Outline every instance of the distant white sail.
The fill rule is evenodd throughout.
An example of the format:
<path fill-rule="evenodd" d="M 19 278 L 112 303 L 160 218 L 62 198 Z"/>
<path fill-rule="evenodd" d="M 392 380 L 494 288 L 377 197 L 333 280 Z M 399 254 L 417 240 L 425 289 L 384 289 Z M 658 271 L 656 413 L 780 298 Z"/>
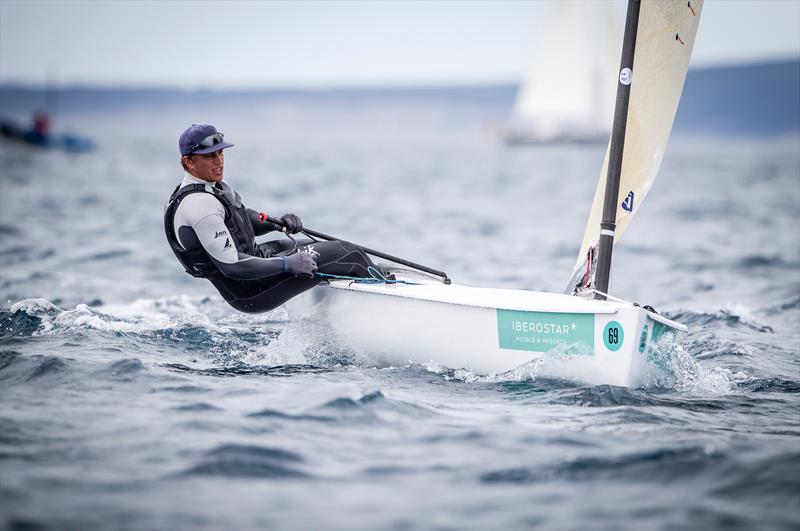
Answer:
<path fill-rule="evenodd" d="M 636 42 L 617 211 L 614 243 L 618 241 L 642 203 L 656 177 L 667 145 L 683 87 L 704 0 L 642 0 Z M 608 162 L 607 150 L 574 274 L 586 268 L 588 250 L 598 243 L 606 182 Z"/>
<path fill-rule="evenodd" d="M 622 32 L 616 2 L 576 1 L 550 3 L 548 23 L 538 42 L 536 60 L 518 94 L 508 134 L 509 142 L 548 142 L 564 140 L 579 140 L 605 141 L 610 133 L 615 97 L 615 74 L 619 61 Z"/>

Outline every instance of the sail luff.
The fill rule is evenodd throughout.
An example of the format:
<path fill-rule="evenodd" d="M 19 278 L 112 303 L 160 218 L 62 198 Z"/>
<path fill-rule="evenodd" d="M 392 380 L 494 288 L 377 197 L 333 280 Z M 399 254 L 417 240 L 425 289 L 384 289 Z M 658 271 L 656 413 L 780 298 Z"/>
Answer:
<path fill-rule="evenodd" d="M 608 154 L 608 160 L 602 219 L 600 229 L 595 289 L 606 294 L 609 285 L 611 262 L 616 224 L 616 209 L 619 193 L 620 178 L 622 169 L 632 74 L 634 69 L 635 49 L 640 9 L 640 0 L 629 0 L 619 72 L 614 119 Z M 597 294 L 598 298 L 605 299 L 605 295 Z"/>

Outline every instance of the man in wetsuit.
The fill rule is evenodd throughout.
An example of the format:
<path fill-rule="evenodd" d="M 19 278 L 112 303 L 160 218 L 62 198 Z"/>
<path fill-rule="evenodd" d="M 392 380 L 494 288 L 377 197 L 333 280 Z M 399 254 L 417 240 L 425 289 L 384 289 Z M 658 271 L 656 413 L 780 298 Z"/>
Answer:
<path fill-rule="evenodd" d="M 254 237 L 279 229 L 291 235 L 303 229 L 301 219 L 292 213 L 282 216 L 283 228 L 260 218 L 259 213 L 244 206 L 238 193 L 223 181 L 225 149 L 232 146 L 214 126 L 207 124 L 194 124 L 183 132 L 179 140 L 181 163 L 185 171 L 182 181 L 174 191 L 165 208 L 164 220 L 166 236 L 171 248 L 187 273 L 210 281 L 230 305 L 239 311 L 256 313 L 270 310 L 323 281 L 315 272 L 346 276 L 369 277 L 373 263 L 359 247 L 343 241 L 272 241 L 257 244 Z"/>

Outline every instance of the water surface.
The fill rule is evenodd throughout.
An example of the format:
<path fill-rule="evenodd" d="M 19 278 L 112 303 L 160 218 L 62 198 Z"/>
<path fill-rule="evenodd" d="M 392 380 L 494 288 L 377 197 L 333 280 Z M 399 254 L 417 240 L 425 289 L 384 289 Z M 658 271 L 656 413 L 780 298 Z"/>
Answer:
<path fill-rule="evenodd" d="M 645 206 L 614 253 L 613 293 L 649 305 L 691 327 L 672 363 L 675 377 L 662 385 L 630 389 L 540 378 L 534 366 L 486 378 L 463 367 L 381 366 L 347 348 L 321 321 L 279 310 L 258 316 L 231 311 L 208 283 L 184 274 L 162 236 L 161 207 L 180 178 L 176 146 L 178 133 L 191 122 L 214 121 L 236 145 L 226 154 L 226 178 L 253 208 L 279 214 L 293 210 L 307 226 L 444 269 L 458 282 L 475 285 L 560 291 L 570 276 L 604 152 L 602 146 L 547 146 L 525 150 L 508 150 L 491 135 L 505 108 L 467 104 L 321 102 L 317 104 L 236 102 L 200 111 L 171 104 L 115 108 L 60 117 L 98 140 L 98 152 L 77 157 L 0 142 L 0 494 L 3 526 L 10 529 L 597 529 L 798 528 L 800 517 L 800 160 L 796 141 L 676 137 Z"/>

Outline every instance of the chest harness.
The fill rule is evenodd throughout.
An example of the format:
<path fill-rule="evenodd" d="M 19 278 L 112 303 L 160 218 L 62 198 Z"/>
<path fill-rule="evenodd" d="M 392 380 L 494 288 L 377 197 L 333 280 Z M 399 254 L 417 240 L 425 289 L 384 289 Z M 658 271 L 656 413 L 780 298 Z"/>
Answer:
<path fill-rule="evenodd" d="M 238 252 L 254 256 L 258 255 L 253 227 L 248 218 L 247 210 L 241 201 L 239 194 L 223 183 L 219 183 L 222 188 L 209 184 L 198 184 L 177 187 L 172 194 L 165 210 L 164 219 L 165 233 L 170 246 L 176 257 L 187 273 L 195 277 L 207 278 L 221 273 L 202 246 L 189 250 L 185 249 L 179 242 L 175 236 L 174 217 L 176 211 L 181 202 L 189 195 L 195 193 L 209 193 L 215 196 L 223 205 L 225 212 L 224 222 L 231 238 Z"/>

